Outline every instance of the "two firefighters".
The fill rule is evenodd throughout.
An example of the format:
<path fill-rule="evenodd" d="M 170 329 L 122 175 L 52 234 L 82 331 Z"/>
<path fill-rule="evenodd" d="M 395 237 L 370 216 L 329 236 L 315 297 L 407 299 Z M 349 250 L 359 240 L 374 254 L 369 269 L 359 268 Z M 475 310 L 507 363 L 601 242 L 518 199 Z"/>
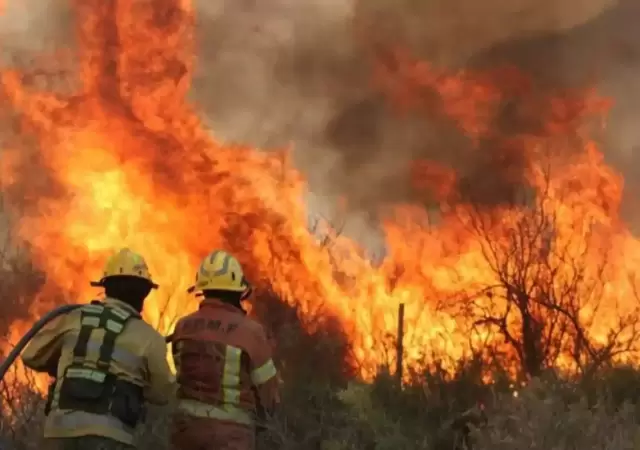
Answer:
<path fill-rule="evenodd" d="M 107 261 L 102 279 L 91 284 L 105 288 L 105 298 L 80 307 L 51 321 L 30 341 L 21 358 L 28 368 L 54 376 L 47 400 L 44 436 L 53 448 L 63 450 L 132 450 L 136 426 L 144 419 L 146 402 L 161 405 L 177 400 L 169 439 L 174 450 L 253 450 L 257 422 L 272 414 L 279 401 L 277 375 L 268 340 L 262 326 L 245 315 L 241 303 L 250 293 L 251 289 L 237 260 L 223 251 L 215 251 L 203 260 L 196 275 L 196 284 L 188 290 L 202 296 L 199 310 L 179 320 L 170 342 L 176 370 L 175 378 L 167 362 L 165 338 L 141 319 L 145 298 L 156 288 L 143 257 L 124 248 Z"/>

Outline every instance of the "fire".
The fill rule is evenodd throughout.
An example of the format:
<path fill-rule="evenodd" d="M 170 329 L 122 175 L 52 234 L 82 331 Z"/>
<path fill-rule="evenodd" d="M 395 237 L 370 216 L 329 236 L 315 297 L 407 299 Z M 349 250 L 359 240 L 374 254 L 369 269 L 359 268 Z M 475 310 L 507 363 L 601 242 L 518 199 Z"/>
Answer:
<path fill-rule="evenodd" d="M 513 245 L 513 230 L 528 222 L 529 206 L 501 205 L 477 215 L 469 204 L 449 202 L 456 190 L 457 174 L 426 161 L 412 167 L 418 189 L 431 192 L 438 203 L 437 217 L 419 205 L 396 205 L 383 218 L 388 254 L 379 265 L 365 258 L 356 243 L 337 235 L 331 248 L 320 245 L 308 228 L 305 179 L 289 162 L 288 151 L 266 152 L 247 147 L 229 146 L 216 140 L 198 116 L 197 107 L 186 100 L 193 71 L 193 9 L 189 1 L 77 0 L 80 83 L 69 97 L 32 89 L 21 72 L 5 71 L 0 81 L 10 106 L 22 117 L 22 134 L 36 140 L 30 146 L 2 150 L 2 187 L 16 214 L 20 214 L 19 237 L 32 246 L 34 262 L 48 277 L 32 312 L 36 316 L 56 305 L 62 291 L 66 302 L 85 302 L 96 295 L 87 282 L 99 276 L 104 259 L 116 248 L 127 246 L 145 255 L 161 289 L 149 298 L 144 317 L 165 334 L 170 332 L 177 318 L 196 309 L 197 301 L 185 293 L 200 258 L 215 248 L 224 248 L 238 256 L 254 283 L 271 288 L 286 301 L 298 306 L 306 318 L 336 316 L 344 326 L 363 376 L 370 377 L 381 364 L 391 362 L 384 349 L 396 336 L 398 305 L 405 304 L 405 364 L 419 364 L 426 355 L 446 355 L 455 361 L 488 337 L 488 330 L 469 336 L 470 319 L 460 312 L 497 307 L 484 297 L 470 303 L 474 294 L 499 283 L 490 252 L 507 252 Z M 624 303 L 633 290 L 624 268 L 637 268 L 637 243 L 617 216 L 623 180 L 603 162 L 598 146 L 577 132 L 578 151 L 561 151 L 566 146 L 577 147 L 566 135 L 607 106 L 598 99 L 579 92 L 581 100 L 553 98 L 535 104 L 522 114 L 539 114 L 546 122 L 543 135 L 514 135 L 500 144 L 520 152 L 526 161 L 524 174 L 531 187 L 547 196 L 538 206 L 555 220 L 547 238 L 566 247 L 566 255 L 585 255 L 595 262 L 581 276 L 601 277 L 597 262 L 602 249 L 615 256 L 614 264 L 606 269 L 606 304 Z M 492 124 L 505 97 L 530 95 L 527 79 L 511 72 L 494 74 L 447 74 L 400 57 L 395 70 L 381 65 L 375 79 L 398 105 L 410 108 L 433 107 L 417 101 L 419 92 L 429 90 L 444 113 L 459 123 L 461 130 L 475 140 L 492 137 Z M 612 316 L 599 310 L 592 327 L 604 336 Z M 492 239 L 493 247 L 472 233 L 480 225 Z M 11 335 L 20 336 L 27 324 L 15 324 Z M 538 235 L 532 246 L 543 249 L 545 236 Z M 545 167 L 551 160 L 556 168 L 550 177 Z M 564 275 L 554 275 L 570 279 L 570 267 Z"/>

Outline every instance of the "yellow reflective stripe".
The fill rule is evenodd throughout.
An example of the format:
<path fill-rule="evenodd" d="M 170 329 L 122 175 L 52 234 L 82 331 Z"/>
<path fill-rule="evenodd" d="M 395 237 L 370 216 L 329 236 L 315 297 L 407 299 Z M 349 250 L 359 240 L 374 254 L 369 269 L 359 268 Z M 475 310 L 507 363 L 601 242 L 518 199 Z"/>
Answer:
<path fill-rule="evenodd" d="M 248 425 L 254 424 L 250 413 L 238 407 L 226 406 L 222 409 L 209 404 L 189 399 L 182 399 L 178 401 L 177 408 L 182 412 L 188 415 L 200 418 L 212 418 L 217 420 L 228 421 Z"/>
<path fill-rule="evenodd" d="M 124 310 L 120 308 L 111 306 L 111 312 L 118 317 L 124 320 L 128 319 L 131 315 L 131 314 Z"/>
<path fill-rule="evenodd" d="M 65 378 L 80 378 L 92 380 L 101 383 L 105 381 L 106 377 L 106 373 L 83 368 L 70 368 L 66 371 Z"/>
<path fill-rule="evenodd" d="M 105 327 L 108 330 L 114 333 L 118 334 L 122 331 L 124 327 L 123 324 L 117 322 L 112 320 L 107 320 Z"/>
<path fill-rule="evenodd" d="M 124 366 L 133 371 L 139 370 L 143 363 L 143 358 L 140 356 L 126 350 L 117 346 L 113 349 L 112 358 L 115 362 Z M 97 342 L 95 338 L 92 337 L 87 344 L 87 353 L 94 353 L 99 352 L 101 346 L 101 342 Z M 70 334 L 65 336 L 64 343 L 67 346 L 73 346 L 76 341 L 76 337 Z"/>
<path fill-rule="evenodd" d="M 225 409 L 227 409 L 227 405 L 231 406 L 238 405 L 240 398 L 240 383 L 241 361 L 242 350 L 236 347 L 230 346 L 226 347 L 225 363 L 222 383 L 223 393 L 223 400 Z"/>
<path fill-rule="evenodd" d="M 268 381 L 275 376 L 276 376 L 277 372 L 275 365 L 272 359 L 269 359 L 266 363 L 252 372 L 251 375 L 252 382 L 256 385 L 261 385 Z"/>
<path fill-rule="evenodd" d="M 82 320 L 82 326 L 90 326 L 95 328 L 99 327 L 100 322 L 100 318 L 98 317 L 93 317 L 89 316 L 87 317 L 83 317 Z"/>

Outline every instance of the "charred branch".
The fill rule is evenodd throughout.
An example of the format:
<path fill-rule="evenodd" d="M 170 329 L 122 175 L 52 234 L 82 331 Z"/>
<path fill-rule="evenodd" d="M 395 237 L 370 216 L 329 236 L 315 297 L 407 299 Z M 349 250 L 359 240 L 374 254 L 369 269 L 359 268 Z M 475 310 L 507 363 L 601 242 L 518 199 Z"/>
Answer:
<path fill-rule="evenodd" d="M 596 337 L 593 330 L 594 319 L 602 307 L 607 271 L 612 267 L 607 252 L 593 248 L 595 233 L 589 222 L 580 224 L 583 229 L 581 234 L 562 221 L 555 205 L 559 201 L 551 195 L 551 175 L 545 172 L 544 183 L 535 198 L 516 209 L 490 209 L 468 197 L 460 210 L 460 219 L 478 240 L 484 261 L 492 272 L 496 283 L 482 295 L 465 298 L 466 312 L 474 318 L 472 326 L 495 330 L 517 358 L 522 374 L 531 377 L 539 376 L 545 369 L 560 363 L 568 365 L 568 357 L 579 372 L 595 371 L 618 357 L 633 350 L 638 331 L 638 316 L 636 312 L 618 315 L 618 322 L 610 324 L 608 335 Z"/>

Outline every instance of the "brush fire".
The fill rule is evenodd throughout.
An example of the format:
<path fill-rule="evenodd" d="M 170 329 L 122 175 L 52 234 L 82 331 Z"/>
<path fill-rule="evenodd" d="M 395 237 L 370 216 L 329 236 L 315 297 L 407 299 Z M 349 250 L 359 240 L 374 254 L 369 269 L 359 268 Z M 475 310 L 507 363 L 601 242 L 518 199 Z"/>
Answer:
<path fill-rule="evenodd" d="M 252 282 L 299 309 L 305 327 L 319 326 L 323 319 L 338 319 L 348 337 L 353 361 L 364 378 L 371 378 L 381 365 L 394 364 L 398 306 L 404 304 L 404 366 L 414 368 L 437 361 L 453 370 L 457 361 L 474 353 L 490 356 L 532 375 L 550 365 L 578 371 L 607 357 L 634 358 L 637 315 L 635 276 L 640 266 L 640 244 L 619 215 L 624 179 L 606 163 L 596 138 L 611 103 L 590 90 L 540 92 L 525 75 L 514 70 L 446 72 L 393 49 L 372 60 L 372 80 L 397 113 L 444 117 L 469 139 L 468 153 L 491 151 L 500 160 L 484 178 L 501 192 L 501 202 L 482 202 L 482 186 L 466 186 L 464 177 L 441 162 L 422 160 L 405 167 L 416 191 L 415 202 L 387 205 L 379 217 L 386 247 L 383 259 L 372 261 L 358 243 L 324 225 L 329 239 L 320 240 L 310 228 L 305 177 L 292 163 L 289 150 L 272 151 L 220 142 L 199 115 L 198 104 L 187 99 L 194 70 L 194 10 L 189 1 L 84 0 L 73 2 L 78 17 L 76 82 L 66 91 L 42 89 L 27 71 L 5 69 L 0 78 L 6 121 L 16 128 L 3 142 L 0 181 L 9 214 L 17 218 L 14 232 L 28 247 L 33 264 L 47 276 L 30 312 L 34 319 L 63 302 L 85 302 L 97 296 L 89 281 L 98 276 L 106 256 L 124 245 L 144 254 L 160 287 L 145 304 L 145 318 L 167 335 L 176 319 L 196 309 L 198 300 L 186 294 L 199 260 L 213 248 L 223 248 L 238 257 Z M 18 339 L 31 324 L 15 321 L 9 337 Z M 504 126 L 505 113 L 528 126 Z"/>

